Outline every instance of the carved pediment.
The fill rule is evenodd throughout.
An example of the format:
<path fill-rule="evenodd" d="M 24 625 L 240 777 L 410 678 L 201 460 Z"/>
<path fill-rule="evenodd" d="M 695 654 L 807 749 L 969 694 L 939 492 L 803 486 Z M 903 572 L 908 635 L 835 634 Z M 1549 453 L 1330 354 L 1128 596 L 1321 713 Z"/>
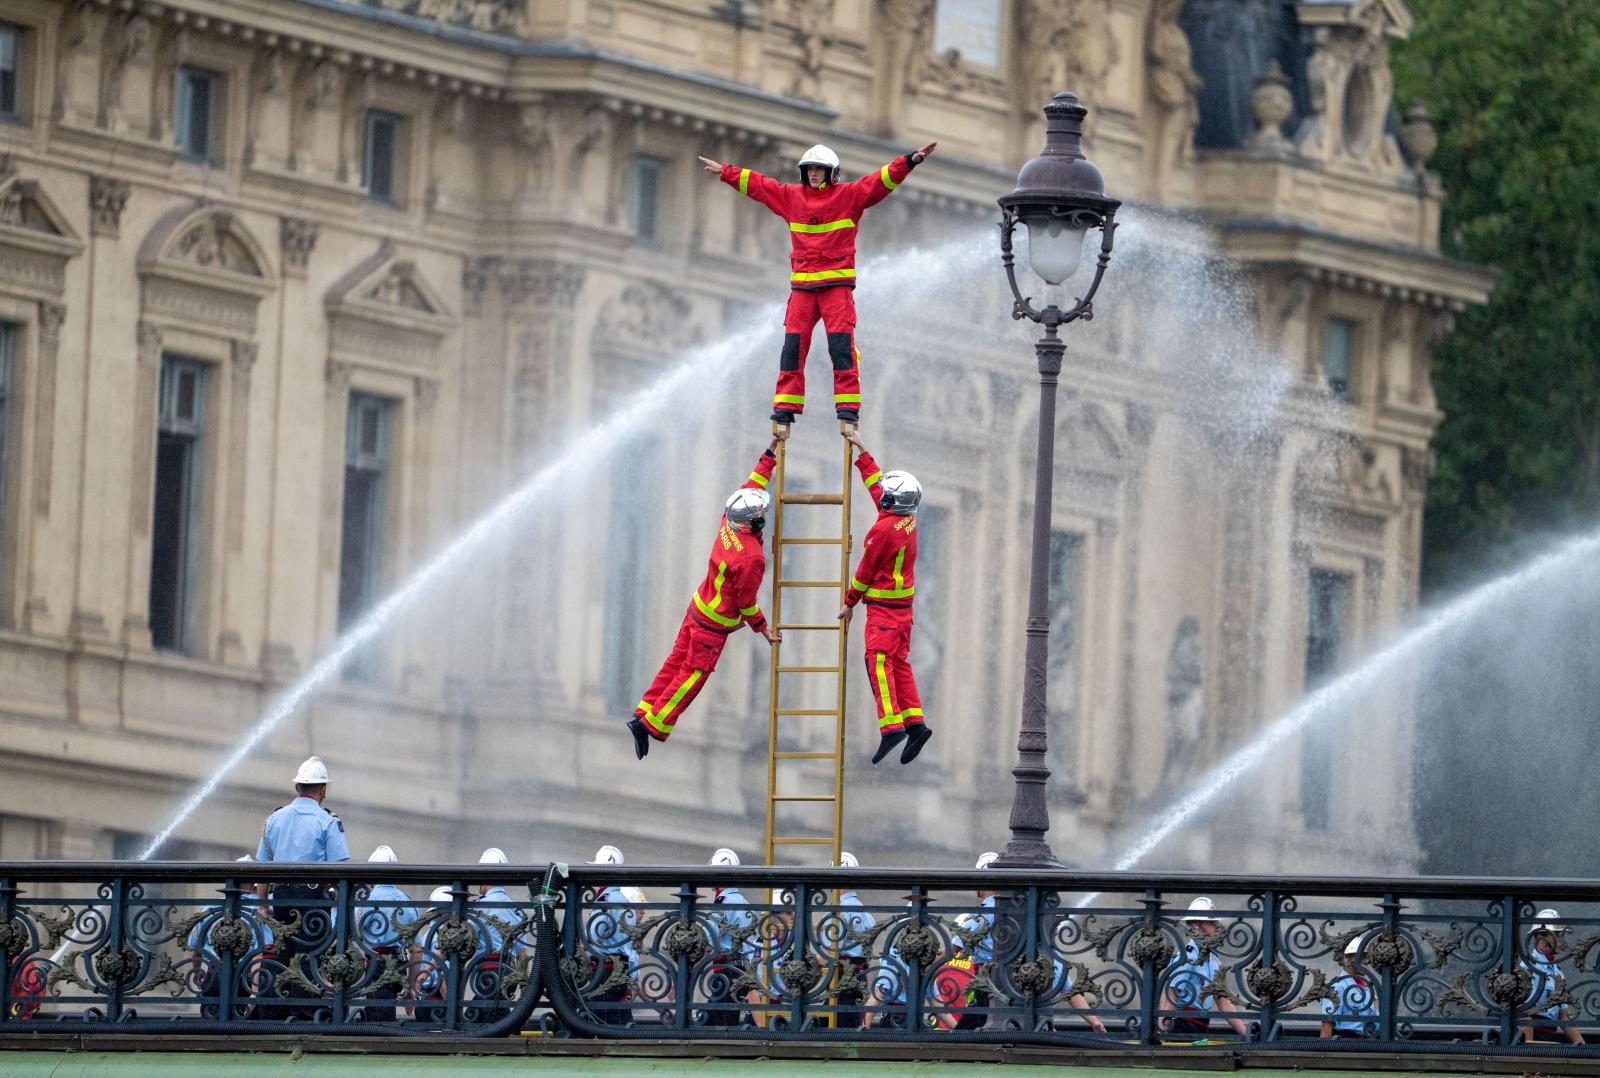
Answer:
<path fill-rule="evenodd" d="M 1296 6 L 1297 19 L 1304 25 L 1340 25 L 1361 27 L 1372 33 L 1399 39 L 1407 39 L 1414 23 L 1414 17 L 1404 0 L 1301 0 Z"/>
<path fill-rule="evenodd" d="M 658 354 L 663 346 L 673 350 L 687 347 L 704 336 L 692 318 L 693 308 L 687 295 L 654 282 L 633 282 L 626 286 L 618 299 L 604 307 L 596 325 L 594 340 L 597 348 Z"/>
<path fill-rule="evenodd" d="M 1057 453 L 1062 467 L 1105 473 L 1120 473 L 1128 466 L 1131 456 L 1127 434 L 1104 405 L 1080 396 L 1075 396 L 1064 401 L 1058 415 L 1057 430 Z"/>
<path fill-rule="evenodd" d="M 276 286 L 270 263 L 263 247 L 236 214 L 210 204 L 179 205 L 160 217 L 140 246 L 138 265 L 143 280 L 145 312 L 164 315 L 212 331 L 247 336 L 253 332 L 258 301 Z"/>
<path fill-rule="evenodd" d="M 331 318 L 356 318 L 439 337 L 449 332 L 457 323 L 436 288 L 424 277 L 414 262 L 397 255 L 392 244 L 386 241 L 375 254 L 360 262 L 333 284 L 324 299 Z"/>
<path fill-rule="evenodd" d="M 12 167 L 8 156 L 0 156 L 0 283 L 27 293 L 54 298 L 63 294 L 65 262 L 83 251 L 84 242 L 37 181 L 21 178 Z"/>

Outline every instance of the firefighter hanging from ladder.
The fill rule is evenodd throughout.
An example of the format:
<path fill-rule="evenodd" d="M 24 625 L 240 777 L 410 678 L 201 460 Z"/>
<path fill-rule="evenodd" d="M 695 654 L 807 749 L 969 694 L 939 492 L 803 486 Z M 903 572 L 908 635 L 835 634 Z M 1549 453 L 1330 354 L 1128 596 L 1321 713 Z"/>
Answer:
<path fill-rule="evenodd" d="M 706 577 L 693 596 L 667 660 L 646 691 L 628 724 L 638 758 L 644 759 L 652 740 L 665 743 L 680 717 L 702 689 L 716 665 L 728 637 L 746 623 L 771 644 L 781 641 L 781 634 L 766 622 L 756 599 L 765 575 L 766 560 L 761 537 L 771 500 L 767 489 L 776 463 L 775 451 L 781 438 L 775 437 L 745 482 L 726 501 L 725 512 L 712 547 Z"/>
<path fill-rule="evenodd" d="M 909 657 L 913 620 L 914 576 L 916 556 L 916 517 L 923 490 L 913 475 L 903 471 L 882 472 L 853 429 L 844 436 L 860 452 L 855 463 L 879 512 L 863 543 L 863 552 L 838 615 L 847 630 L 856 604 L 864 600 L 868 608 L 865 632 L 865 657 L 868 681 L 875 703 L 881 740 L 871 762 L 878 764 L 898 743 L 906 742 L 899 761 L 906 765 L 916 758 L 933 733 L 925 721 Z"/>
<path fill-rule="evenodd" d="M 912 168 L 934 152 L 938 143 L 930 143 L 849 184 L 841 184 L 838 156 L 826 146 L 816 145 L 799 158 L 800 184 L 784 184 L 752 170 L 699 157 L 707 172 L 719 173 L 723 182 L 763 204 L 787 221 L 791 234 L 791 292 L 785 315 L 785 335 L 771 419 L 788 425 L 805 409 L 805 361 L 816 322 L 823 320 L 833 371 L 836 417 L 853 425 L 859 418 L 861 403 L 859 352 L 855 343 L 855 240 L 862 215 L 906 180 Z"/>

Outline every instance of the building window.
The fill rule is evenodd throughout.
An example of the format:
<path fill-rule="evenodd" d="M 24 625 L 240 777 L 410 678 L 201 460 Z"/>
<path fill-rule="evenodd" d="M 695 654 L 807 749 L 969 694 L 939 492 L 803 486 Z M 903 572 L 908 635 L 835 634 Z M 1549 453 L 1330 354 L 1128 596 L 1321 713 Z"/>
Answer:
<path fill-rule="evenodd" d="M 352 392 L 348 404 L 338 603 L 338 631 L 344 634 L 366 613 L 378 596 L 382 584 L 386 502 L 389 474 L 393 400 Z M 364 681 L 376 679 L 376 656 L 369 648 L 350 661 L 345 676 Z"/>
<path fill-rule="evenodd" d="M 654 671 L 647 666 L 656 657 L 646 653 L 656 642 L 649 638 L 650 620 L 640 616 L 640 605 L 653 588 L 651 567 L 659 560 L 652 556 L 648 531 L 635 522 L 657 518 L 665 508 L 660 479 L 661 463 L 654 455 L 641 451 L 627 453 L 622 464 L 631 478 L 629 483 L 611 485 L 607 535 L 608 582 L 602 629 L 606 659 L 602 666 L 606 698 L 614 714 L 633 710 Z"/>
<path fill-rule="evenodd" d="M 150 629 L 154 646 L 187 654 L 194 653 L 194 618 L 199 559 L 207 367 L 199 361 L 164 355 L 160 377 L 157 457 L 152 528 L 152 557 L 149 606 Z"/>
<path fill-rule="evenodd" d="M 1355 322 L 1341 318 L 1329 318 L 1326 323 L 1323 346 L 1323 370 L 1326 383 L 1331 393 L 1337 398 L 1343 400 L 1351 400 L 1351 383 L 1352 361 L 1356 329 Z"/>
<path fill-rule="evenodd" d="M 404 120 L 402 116 L 382 110 L 370 109 L 365 113 L 362 156 L 362 184 L 371 198 L 398 205 L 400 185 L 400 154 Z"/>
<path fill-rule="evenodd" d="M 1308 690 L 1314 689 L 1333 674 L 1339 664 L 1344 637 L 1344 626 L 1352 583 L 1350 574 L 1313 568 L 1308 577 L 1305 683 Z M 1334 741 L 1327 723 L 1309 725 L 1304 736 L 1301 766 L 1301 806 L 1304 823 L 1308 830 L 1323 831 L 1328 828 L 1330 817 L 1330 789 Z"/>
<path fill-rule="evenodd" d="M 1080 584 L 1083 546 L 1083 537 L 1075 532 L 1058 530 L 1051 533 L 1049 555 L 1049 649 L 1047 667 L 1047 702 L 1051 723 L 1049 762 L 1052 771 L 1066 779 L 1071 772 L 1070 728 L 1077 692 Z"/>
<path fill-rule="evenodd" d="M 659 243 L 659 214 L 664 174 L 664 161 L 647 156 L 635 156 L 630 163 L 628 187 L 629 225 L 640 242 L 655 245 Z"/>
<path fill-rule="evenodd" d="M 15 344 L 19 327 L 12 323 L 0 322 L 0 535 L 3 531 L 7 489 L 7 478 L 10 469 L 9 432 L 12 415 L 12 386 Z M 0 578 L 9 570 L 9 566 L 0 563 Z"/>
<path fill-rule="evenodd" d="M 19 80 L 22 55 L 22 43 L 23 31 L 16 25 L 0 22 L 0 118 L 14 120 L 18 118 L 19 100 Z"/>
<path fill-rule="evenodd" d="M 177 74 L 175 130 L 177 142 L 181 155 L 188 160 L 215 164 L 220 158 L 221 131 L 218 119 L 222 96 L 223 76 L 215 72 L 185 65 L 180 67 Z"/>

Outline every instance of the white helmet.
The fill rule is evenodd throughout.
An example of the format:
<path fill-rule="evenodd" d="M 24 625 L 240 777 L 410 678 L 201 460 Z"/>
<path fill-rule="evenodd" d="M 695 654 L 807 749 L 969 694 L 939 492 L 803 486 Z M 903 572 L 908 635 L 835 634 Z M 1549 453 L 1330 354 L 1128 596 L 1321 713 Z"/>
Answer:
<path fill-rule="evenodd" d="M 508 860 L 504 851 L 496 847 L 492 847 L 484 850 L 480 856 L 478 864 L 508 864 Z"/>
<path fill-rule="evenodd" d="M 886 472 L 880 481 L 882 492 L 879 502 L 879 509 L 898 515 L 913 515 L 917 512 L 922 496 L 922 488 L 919 482 L 911 473 L 899 470 Z"/>
<path fill-rule="evenodd" d="M 741 862 L 739 856 L 734 850 L 727 848 L 719 848 L 713 855 L 709 862 L 710 865 L 727 866 L 739 866 Z"/>
<path fill-rule="evenodd" d="M 1535 922 L 1528 930 L 1529 934 L 1540 932 L 1548 932 L 1559 934 L 1567 932 L 1568 927 L 1560 923 L 1560 914 L 1553 908 L 1545 908 L 1538 911 Z"/>
<path fill-rule="evenodd" d="M 840 178 L 840 161 L 836 153 L 825 145 L 817 144 L 808 149 L 799 159 L 798 166 L 800 170 L 801 182 L 805 183 L 805 167 L 809 165 L 818 165 L 829 169 L 828 182 L 837 184 Z"/>
<path fill-rule="evenodd" d="M 1352 958 L 1356 956 L 1360 949 L 1362 937 L 1359 933 L 1350 939 L 1345 946 L 1343 952 L 1344 956 L 1348 958 Z"/>
<path fill-rule="evenodd" d="M 435 888 L 429 896 L 429 902 L 448 902 L 453 900 L 453 892 L 449 884 Z"/>
<path fill-rule="evenodd" d="M 378 845 L 369 856 L 368 862 L 387 863 L 398 863 L 398 859 L 392 848 L 387 845 Z"/>
<path fill-rule="evenodd" d="M 601 847 L 596 851 L 590 863 L 595 864 L 624 865 L 624 855 L 616 846 L 607 844 Z"/>
<path fill-rule="evenodd" d="M 323 761 L 317 756 L 310 756 L 299 767 L 294 778 L 294 784 L 299 785 L 312 785 L 325 784 L 330 781 L 328 771 Z"/>
<path fill-rule="evenodd" d="M 859 862 L 855 855 L 847 851 L 844 851 L 840 853 L 839 864 L 839 868 L 860 868 Z"/>
<path fill-rule="evenodd" d="M 253 862 L 253 857 L 248 854 L 236 858 L 236 862 Z"/>
<path fill-rule="evenodd" d="M 999 857 L 999 853 L 992 851 L 986 851 L 979 856 L 975 865 L 976 869 L 981 870 L 986 869 L 992 865 Z"/>
<path fill-rule="evenodd" d="M 729 524 L 735 527 L 750 527 L 758 520 L 764 520 L 771 503 L 771 496 L 767 490 L 759 488 L 741 488 L 733 493 L 725 502 L 725 515 Z"/>
<path fill-rule="evenodd" d="M 1215 909 L 1214 900 L 1205 896 L 1199 896 L 1191 901 L 1188 907 L 1188 915 L 1180 919 L 1185 923 L 1217 922 L 1217 918 L 1212 915 Z"/>

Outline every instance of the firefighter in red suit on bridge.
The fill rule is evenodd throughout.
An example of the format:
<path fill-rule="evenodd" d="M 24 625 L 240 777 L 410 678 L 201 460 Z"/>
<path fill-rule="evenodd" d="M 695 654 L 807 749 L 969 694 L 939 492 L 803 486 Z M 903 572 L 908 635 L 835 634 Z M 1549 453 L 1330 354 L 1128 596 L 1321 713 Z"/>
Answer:
<path fill-rule="evenodd" d="M 791 293 L 785 316 L 785 335 L 771 419 L 787 425 L 805 409 L 804 362 L 818 318 L 823 321 L 833 370 L 836 416 L 840 421 L 857 422 L 861 405 L 859 356 L 854 337 L 856 318 L 853 291 L 856 282 L 855 241 L 862 215 L 907 179 L 912 168 L 935 151 L 937 143 L 930 143 L 849 184 L 841 184 L 838 156 L 826 146 L 814 146 L 798 160 L 801 184 L 784 184 L 752 170 L 699 157 L 707 171 L 720 174 L 721 181 L 768 207 L 787 222 L 791 235 Z"/>
<path fill-rule="evenodd" d="M 909 657 L 913 618 L 914 577 L 917 548 L 916 517 L 923 490 L 913 475 L 902 471 L 882 472 L 853 429 L 844 436 L 860 453 L 855 463 L 879 513 L 863 542 L 863 552 L 838 615 L 848 630 L 854 607 L 864 600 L 868 608 L 864 645 L 867 674 L 878 718 L 880 743 L 871 761 L 877 765 L 898 743 L 906 742 L 899 761 L 906 765 L 916 758 L 933 733 L 925 721 Z"/>
<path fill-rule="evenodd" d="M 768 625 L 758 605 L 758 593 L 764 577 L 766 561 L 761 539 L 771 498 L 767 490 L 776 462 L 775 450 L 779 440 L 775 437 L 743 485 L 726 500 L 725 512 L 712 547 L 706 577 L 692 597 L 669 657 L 645 692 L 628 725 L 634 740 L 637 758 L 644 759 L 651 741 L 666 742 L 681 715 L 702 689 L 716 665 L 728 637 L 745 623 L 774 645 L 782 636 Z"/>

